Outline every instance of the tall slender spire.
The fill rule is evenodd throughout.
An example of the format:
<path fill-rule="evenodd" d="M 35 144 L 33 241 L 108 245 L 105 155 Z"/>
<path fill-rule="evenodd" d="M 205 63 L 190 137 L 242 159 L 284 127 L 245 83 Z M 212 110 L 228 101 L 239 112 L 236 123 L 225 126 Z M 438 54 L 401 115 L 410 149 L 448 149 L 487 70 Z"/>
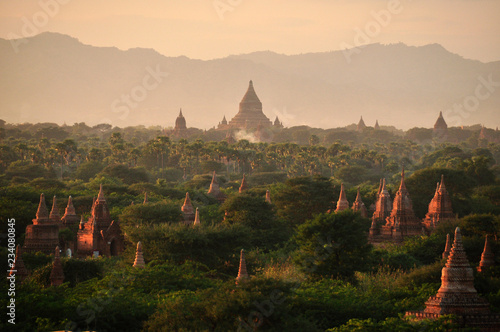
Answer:
<path fill-rule="evenodd" d="M 58 286 L 62 284 L 64 280 L 64 276 L 62 263 L 60 259 L 60 250 L 58 245 L 55 250 L 55 258 L 53 264 L 52 270 L 50 276 L 51 285 L 54 286 Z"/>
<path fill-rule="evenodd" d="M 219 192 L 220 190 L 217 178 L 216 173 L 214 170 L 213 173 L 212 179 L 208 193 L 210 194 L 214 194 Z"/>
<path fill-rule="evenodd" d="M 492 315 L 490 311 L 488 302 L 484 299 L 478 296 L 477 292 L 474 286 L 474 278 L 473 271 L 468 261 L 463 247 L 460 229 L 457 227 L 455 231 L 455 236 L 453 244 L 445 266 L 442 270 L 441 279 L 441 286 L 435 296 L 431 296 L 425 303 L 426 307 L 424 311 L 416 312 L 407 312 L 406 316 L 415 316 L 416 319 L 435 319 L 441 316 L 450 314 L 457 315 L 460 321 L 468 326 L 475 326 L 485 331 L 498 331 L 500 328 L 500 317 L 497 315 Z"/>
<path fill-rule="evenodd" d="M 239 188 L 239 193 L 242 193 L 248 189 L 248 186 L 246 180 L 245 174 L 243 174 L 243 176 L 240 187 Z"/>
<path fill-rule="evenodd" d="M 481 260 L 477 269 L 479 273 L 480 272 L 483 272 L 489 268 L 495 265 L 494 255 L 491 246 L 490 237 L 491 236 L 487 235 L 485 240 L 485 244 L 483 252 L 481 256 Z"/>
<path fill-rule="evenodd" d="M 145 262 L 143 256 L 143 249 L 141 241 L 140 240 L 137 244 L 136 255 L 133 267 L 140 268 L 145 268 Z"/>
<path fill-rule="evenodd" d="M 446 243 L 444 251 L 442 255 L 442 257 L 443 259 L 447 259 L 450 253 L 451 249 L 451 247 L 450 234 L 447 234 L 446 239 Z"/>
<path fill-rule="evenodd" d="M 200 216 L 199 217 L 199 212 L 198 208 L 196 208 L 195 217 L 193 224 L 194 226 L 201 225 Z"/>
<path fill-rule="evenodd" d="M 45 197 L 43 193 L 40 196 L 40 200 L 38 208 L 36 215 L 36 219 L 38 220 L 43 219 L 48 219 L 49 216 L 47 208 L 45 201 Z"/>
<path fill-rule="evenodd" d="M 72 196 L 69 196 L 67 205 L 65 209 L 65 213 L 64 216 L 67 216 L 72 215 L 70 216 L 76 215 L 76 212 L 74 207 L 73 204 Z"/>
<path fill-rule="evenodd" d="M 56 196 L 53 196 L 53 202 L 51 211 L 49 217 L 50 220 L 56 222 L 60 221 L 60 216 L 59 211 L 57 205 L 57 201 Z"/>
<path fill-rule="evenodd" d="M 364 203 L 363 202 L 361 198 L 360 189 L 358 186 L 357 190 L 357 194 L 356 199 L 352 206 L 352 210 L 355 211 L 359 211 L 362 217 L 366 218 L 368 217 L 368 213 Z"/>
<path fill-rule="evenodd" d="M 446 189 L 444 182 L 444 177 L 442 174 L 441 178 L 441 182 L 437 182 L 436 190 L 434 196 L 429 204 L 428 211 L 423 222 L 423 224 L 427 232 L 427 233 L 431 233 L 439 223 L 445 220 L 451 220 L 455 217 L 452 210 L 451 199 Z"/>
<path fill-rule="evenodd" d="M 244 249 L 241 249 L 240 256 L 240 261 L 238 275 L 236 279 L 236 284 L 246 279 L 248 279 L 249 276 L 248 275 L 245 258 Z"/>
<path fill-rule="evenodd" d="M 100 187 L 100 189 L 98 194 L 97 201 L 101 202 L 105 201 L 105 199 L 103 191 L 103 186 L 101 182 Z"/>
<path fill-rule="evenodd" d="M 339 212 L 349 208 L 349 203 L 347 200 L 343 183 L 342 182 L 341 186 L 339 198 L 335 212 Z"/>
<path fill-rule="evenodd" d="M 270 191 L 269 190 L 266 190 L 266 195 L 265 199 L 269 204 L 273 203 L 271 202 L 271 198 Z"/>
<path fill-rule="evenodd" d="M 148 194 L 146 190 L 144 193 L 144 199 L 143 204 L 147 204 L 148 202 Z"/>

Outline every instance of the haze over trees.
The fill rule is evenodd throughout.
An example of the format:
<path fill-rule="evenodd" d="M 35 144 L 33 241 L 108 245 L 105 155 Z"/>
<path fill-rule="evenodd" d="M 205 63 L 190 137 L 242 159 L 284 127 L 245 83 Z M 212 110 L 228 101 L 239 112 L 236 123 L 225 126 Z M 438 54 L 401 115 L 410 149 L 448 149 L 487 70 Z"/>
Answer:
<path fill-rule="evenodd" d="M 210 130 L 182 140 L 164 136 L 160 128 L 139 126 L 122 128 L 106 125 L 88 126 L 84 122 L 62 127 L 52 123 L 22 124 L 2 124 L 0 130 L 0 209 L 2 213 L 2 232 L 6 232 L 6 217 L 16 217 L 16 242 L 22 244 L 26 227 L 35 216 L 40 193 L 57 197 L 56 204 L 62 212 L 70 194 L 78 215 L 88 216 L 95 195 L 102 183 L 112 218 L 119 221 L 126 236 L 126 250 L 122 256 L 79 259 L 62 257 L 65 283 L 58 287 L 50 286 L 49 278 L 53 256 L 24 253 L 23 259 L 32 276 L 16 289 L 17 323 L 8 330 L 117 330 L 121 331 L 198 330 L 218 331 L 237 330 L 281 331 L 422 330 L 450 331 L 457 328 L 458 322 L 452 318 L 435 321 L 411 322 L 400 317 L 405 311 L 422 309 L 424 302 L 439 289 L 446 235 L 459 225 L 468 257 L 474 267 L 478 265 L 487 233 L 493 237 L 495 260 L 499 260 L 500 251 L 496 241 L 500 231 L 499 145 L 478 137 L 479 128 L 464 128 L 460 134 L 467 138 L 455 143 L 408 137 L 409 133 L 396 130 L 367 130 L 362 133 L 343 128 L 325 130 L 306 127 L 282 129 L 271 143 L 253 143 L 242 139 L 231 145 L 224 140 L 225 134 Z M 406 169 L 406 183 L 417 217 L 423 218 L 441 175 L 445 176 L 456 219 L 442 225 L 430 236 L 423 235 L 408 239 L 401 245 L 371 246 L 366 242 L 370 221 L 351 211 L 331 214 L 343 182 L 350 205 L 354 201 L 358 187 L 367 209 L 375 201 L 380 179 L 385 177 L 392 197 L 398 189 L 402 164 Z M 500 309 L 500 284 L 498 265 L 488 272 L 475 274 L 475 287 L 490 303 L 494 313 Z M 182 223 L 181 209 L 187 191 L 194 207 L 199 209 L 201 224 L 196 227 Z M 213 170 L 217 171 L 220 188 L 227 198 L 222 204 L 207 193 Z M 250 279 L 235 286 L 241 248 L 246 250 L 246 261 Z M 142 241 L 146 269 L 132 268 L 137 241 Z M 1 247 L 0 267 L 7 271 L 7 248 Z M 70 231 L 60 234 L 60 241 L 69 241 L 75 234 Z M 247 190 L 239 194 L 243 173 L 248 184 Z M 268 189 L 271 197 L 271 204 L 264 199 Z M 2 319 L 0 330 L 8 329 Z M 2 292 L 7 293 L 6 283 L 2 283 Z"/>

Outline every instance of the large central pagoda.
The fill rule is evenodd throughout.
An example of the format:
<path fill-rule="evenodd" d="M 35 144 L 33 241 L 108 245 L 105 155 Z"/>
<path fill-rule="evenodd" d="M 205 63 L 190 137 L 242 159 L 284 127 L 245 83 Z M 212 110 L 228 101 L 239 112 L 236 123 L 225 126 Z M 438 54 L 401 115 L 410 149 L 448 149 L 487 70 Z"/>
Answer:
<path fill-rule="evenodd" d="M 256 128 L 260 125 L 264 127 L 272 126 L 272 123 L 265 115 L 262 110 L 262 104 L 255 92 L 252 81 L 250 81 L 248 89 L 244 96 L 239 105 L 239 112 L 229 121 L 228 126 L 230 128 Z"/>

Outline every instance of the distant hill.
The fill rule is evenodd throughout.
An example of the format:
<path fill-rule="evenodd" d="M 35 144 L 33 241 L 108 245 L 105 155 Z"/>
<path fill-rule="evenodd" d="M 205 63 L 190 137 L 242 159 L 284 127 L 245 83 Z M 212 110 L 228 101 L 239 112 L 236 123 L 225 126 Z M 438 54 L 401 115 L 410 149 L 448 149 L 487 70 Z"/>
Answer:
<path fill-rule="evenodd" d="M 253 80 L 256 92 L 263 104 L 264 112 L 272 120 L 278 115 L 285 126 L 306 125 L 325 128 L 343 126 L 357 122 L 362 114 L 367 125 L 373 126 L 377 118 L 381 125 L 393 125 L 404 130 L 415 126 L 432 127 L 440 110 L 451 125 L 467 125 L 479 123 L 494 127 L 499 125 L 500 87 L 493 87 L 489 97 L 480 101 L 477 111 L 445 112 L 456 103 L 462 103 L 467 96 L 474 96 L 481 77 L 487 80 L 490 74 L 494 82 L 500 82 L 500 62 L 486 63 L 465 59 L 449 52 L 437 44 L 415 47 L 398 44 L 387 45 L 373 44 L 364 47 L 353 53 L 349 64 L 342 51 L 303 54 L 287 56 L 270 52 L 257 52 L 207 61 L 196 60 L 185 57 L 167 57 L 151 49 L 136 48 L 124 51 L 111 47 L 95 47 L 82 44 L 76 38 L 54 33 L 42 33 L 19 45 L 19 52 L 15 53 L 10 40 L 0 39 L 0 118 L 10 122 L 85 122 L 90 125 L 105 122 L 118 126 L 137 125 L 151 125 L 172 126 L 181 106 L 189 127 L 209 128 L 217 125 L 224 115 L 229 121 L 237 112 L 239 103 L 247 88 L 249 79 Z M 136 95 L 127 102 L 121 97 L 131 93 Z M 155 79 L 150 72 L 159 71 Z"/>

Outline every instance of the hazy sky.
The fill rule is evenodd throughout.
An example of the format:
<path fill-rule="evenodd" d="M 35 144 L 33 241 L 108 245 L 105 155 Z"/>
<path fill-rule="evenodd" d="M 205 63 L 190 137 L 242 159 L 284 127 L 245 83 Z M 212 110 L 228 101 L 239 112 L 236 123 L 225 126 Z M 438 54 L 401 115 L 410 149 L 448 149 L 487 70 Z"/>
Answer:
<path fill-rule="evenodd" d="M 438 42 L 450 51 L 471 59 L 477 59 L 485 62 L 500 60 L 500 0 L 285 0 L 159 0 L 143 1 L 121 0 L 1 0 L 0 5 L 0 37 L 9 39 L 46 31 L 60 32 L 77 38 L 83 43 L 98 46 L 115 46 L 121 49 L 137 47 L 152 48 L 167 56 L 185 55 L 191 58 L 208 59 L 249 52 L 267 50 L 288 54 L 336 50 L 365 43 L 394 43 L 401 42 L 415 46 Z"/>

